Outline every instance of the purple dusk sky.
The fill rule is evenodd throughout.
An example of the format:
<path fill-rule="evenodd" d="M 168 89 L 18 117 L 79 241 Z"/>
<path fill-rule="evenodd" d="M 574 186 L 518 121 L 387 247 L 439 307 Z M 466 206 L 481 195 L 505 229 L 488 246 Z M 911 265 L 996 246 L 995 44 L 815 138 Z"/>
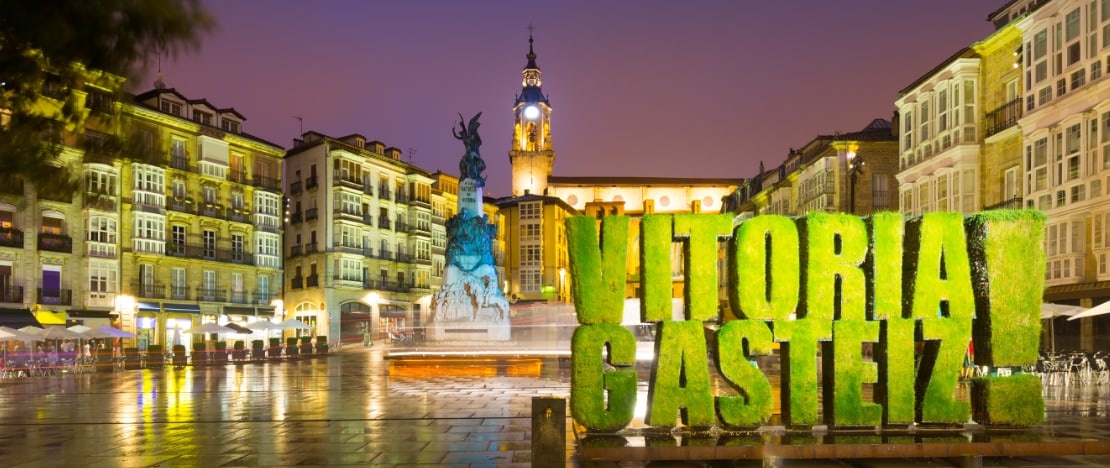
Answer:
<path fill-rule="evenodd" d="M 693 1 L 476 1 L 206 1 L 220 26 L 204 39 L 201 51 L 162 62 L 165 83 L 191 99 L 205 98 L 218 107 L 233 107 L 247 117 L 244 130 L 288 149 L 301 127 L 334 136 L 357 133 L 414 154 L 414 165 L 455 174 L 463 146 L 450 135 L 460 112 L 467 118 L 481 111 L 482 156 L 488 162 L 486 195 L 506 196 L 510 188 L 508 152 L 510 142 L 513 98 L 520 91 L 530 22 L 535 26 L 535 49 L 553 111 L 554 175 L 562 176 L 751 177 L 762 159 L 768 168 L 781 164 L 789 148 L 802 146 L 817 135 L 860 130 L 874 118 L 891 119 L 898 92 L 960 49 L 988 36 L 993 30 L 986 17 L 1006 0 L 937 0 L 921 2 L 881 0 Z M 128 88 L 134 93 L 152 88 L 154 70 Z"/>

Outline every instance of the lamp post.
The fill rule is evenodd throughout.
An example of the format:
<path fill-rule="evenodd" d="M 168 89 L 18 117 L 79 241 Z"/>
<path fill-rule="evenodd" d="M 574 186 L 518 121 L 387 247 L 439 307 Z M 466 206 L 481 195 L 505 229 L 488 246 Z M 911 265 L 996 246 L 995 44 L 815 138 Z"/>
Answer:
<path fill-rule="evenodd" d="M 370 347 L 373 345 L 372 340 L 372 329 L 371 325 L 378 315 L 378 308 L 382 298 L 378 292 L 372 291 L 364 296 L 363 301 L 367 303 L 371 306 L 371 320 L 364 323 L 363 332 L 363 343 L 364 347 Z"/>
<path fill-rule="evenodd" d="M 852 214 L 856 214 L 856 205 L 855 201 L 856 195 L 856 186 L 859 176 L 864 172 L 865 162 L 863 157 L 850 152 L 848 155 L 848 162 L 850 189 L 850 211 Z"/>

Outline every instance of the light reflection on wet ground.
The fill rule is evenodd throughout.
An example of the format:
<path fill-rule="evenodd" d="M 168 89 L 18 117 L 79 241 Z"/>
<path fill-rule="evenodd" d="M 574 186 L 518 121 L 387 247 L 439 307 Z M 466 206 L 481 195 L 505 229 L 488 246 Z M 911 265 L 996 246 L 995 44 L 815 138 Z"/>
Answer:
<path fill-rule="evenodd" d="M 495 361 L 393 363 L 382 360 L 382 345 L 373 348 L 349 347 L 333 357 L 274 363 L 254 363 L 195 368 L 129 371 L 2 380 L 0 389 L 0 466 L 128 466 L 387 465 L 414 464 L 491 466 L 527 465 L 530 458 L 531 399 L 535 396 L 569 396 L 569 366 L 557 360 L 522 359 Z M 1110 440 L 1110 386 L 1047 387 L 1048 421 L 1039 430 L 1052 437 L 1086 437 Z M 1012 466 L 1110 465 L 1110 457 L 1054 457 L 1030 459 L 1014 458 L 987 459 L 984 464 Z M 930 466 L 938 460 L 853 460 L 850 466 Z M 789 462 L 787 466 L 846 466 L 844 461 Z M 575 464 L 577 454 L 573 433 L 568 432 L 568 463 Z M 645 366 L 640 373 L 641 401 L 645 400 L 649 376 Z M 718 380 L 716 394 L 728 394 L 733 390 Z M 746 467 L 749 462 L 721 463 Z"/>

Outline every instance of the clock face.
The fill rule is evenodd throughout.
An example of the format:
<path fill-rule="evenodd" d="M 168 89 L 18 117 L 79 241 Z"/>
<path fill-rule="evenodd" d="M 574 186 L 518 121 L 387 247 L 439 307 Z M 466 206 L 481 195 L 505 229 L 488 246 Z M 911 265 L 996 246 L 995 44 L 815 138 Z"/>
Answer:
<path fill-rule="evenodd" d="M 534 105 L 530 105 L 525 108 L 523 113 L 525 118 L 530 120 L 534 120 L 539 117 L 540 111 L 538 107 Z"/>

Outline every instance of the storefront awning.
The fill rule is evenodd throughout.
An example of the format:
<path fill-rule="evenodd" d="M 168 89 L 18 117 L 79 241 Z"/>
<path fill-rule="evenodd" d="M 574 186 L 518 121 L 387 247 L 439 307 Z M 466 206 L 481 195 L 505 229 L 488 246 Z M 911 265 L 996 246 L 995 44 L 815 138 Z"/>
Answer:
<path fill-rule="evenodd" d="M 111 318 L 114 311 L 106 310 L 96 310 L 74 309 L 67 310 L 69 318 Z"/>
<path fill-rule="evenodd" d="M 25 309 L 0 309 L 0 326 L 5 326 L 16 329 L 28 326 L 43 327 L 29 310 Z"/>
<path fill-rule="evenodd" d="M 199 305 L 195 304 L 164 303 L 163 305 L 165 312 L 190 313 L 200 313 L 200 309 Z"/>
<path fill-rule="evenodd" d="M 230 315 L 238 315 L 255 316 L 255 309 L 251 307 L 240 307 L 224 306 L 224 313 Z"/>
<path fill-rule="evenodd" d="M 45 310 L 41 310 L 34 314 L 39 323 L 43 325 L 66 325 L 66 312 L 57 312 Z"/>
<path fill-rule="evenodd" d="M 138 312 L 159 312 L 161 309 L 160 304 L 156 303 L 148 302 L 137 302 L 136 305 Z"/>
<path fill-rule="evenodd" d="M 256 309 L 257 316 L 262 317 L 273 317 L 275 314 L 275 308 L 271 307 L 261 307 Z"/>

